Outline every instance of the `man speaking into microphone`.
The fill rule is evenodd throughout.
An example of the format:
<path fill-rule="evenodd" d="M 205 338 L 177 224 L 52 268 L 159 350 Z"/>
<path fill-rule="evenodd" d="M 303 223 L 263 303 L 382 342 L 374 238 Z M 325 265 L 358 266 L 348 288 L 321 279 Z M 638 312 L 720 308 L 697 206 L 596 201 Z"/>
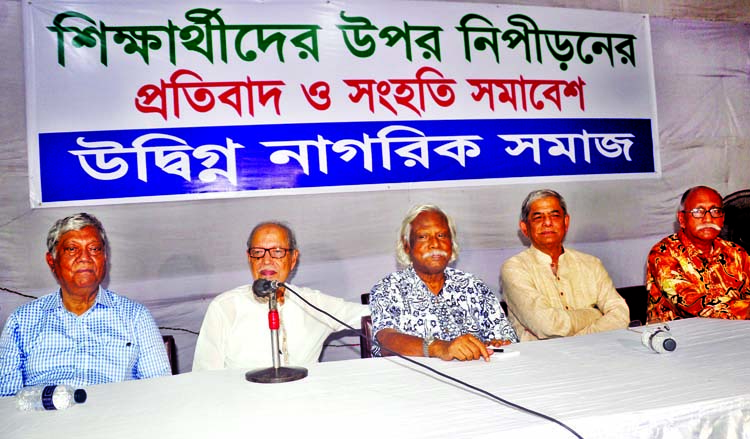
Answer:
<path fill-rule="evenodd" d="M 254 368 L 270 366 L 272 360 L 268 321 L 268 297 L 261 294 L 255 295 L 251 284 L 246 284 L 218 295 L 209 305 L 197 340 L 192 371 L 231 368 Z M 324 340 L 332 333 L 346 328 L 308 306 L 292 293 L 287 293 L 282 285 L 276 292 L 280 320 L 279 337 L 280 362 L 282 366 L 304 366 L 317 362 L 322 350 Z M 248 239 L 246 253 L 253 280 L 264 279 L 271 281 L 286 282 L 296 266 L 299 254 L 293 231 L 287 225 L 277 222 L 263 222 L 254 227 Z M 359 326 L 361 316 L 369 314 L 369 308 L 365 305 L 355 304 L 308 288 L 289 285 L 292 289 L 311 303 L 353 326 Z"/>

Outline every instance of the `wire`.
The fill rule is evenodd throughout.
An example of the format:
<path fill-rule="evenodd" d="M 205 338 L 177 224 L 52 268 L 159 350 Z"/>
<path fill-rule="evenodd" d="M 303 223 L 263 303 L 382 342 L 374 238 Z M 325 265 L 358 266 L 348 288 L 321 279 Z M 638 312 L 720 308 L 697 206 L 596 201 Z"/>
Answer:
<path fill-rule="evenodd" d="M 168 327 L 160 326 L 157 328 L 167 330 L 182 331 L 196 335 L 200 334 L 198 332 L 187 329 L 182 328 Z"/>
<path fill-rule="evenodd" d="M 2 287 L 0 287 L 0 290 L 14 294 L 20 296 L 33 299 L 37 299 L 38 297 L 36 296 L 24 294 L 17 291 Z"/>
<path fill-rule="evenodd" d="M 373 336 L 373 343 L 376 343 L 380 348 L 413 364 L 423 368 L 435 374 L 473 390 L 511 407 L 526 413 L 537 416 L 556 424 L 562 427 L 579 439 L 583 439 L 581 435 L 564 423 L 552 417 L 525 407 L 502 398 L 490 392 L 465 382 L 459 379 L 439 371 L 427 365 L 382 346 Z M 303 297 L 287 284 L 282 282 L 281 284 L 288 290 L 292 292 L 306 304 L 360 335 L 359 337 L 368 338 L 364 333 L 343 322 L 329 313 L 314 305 Z"/>

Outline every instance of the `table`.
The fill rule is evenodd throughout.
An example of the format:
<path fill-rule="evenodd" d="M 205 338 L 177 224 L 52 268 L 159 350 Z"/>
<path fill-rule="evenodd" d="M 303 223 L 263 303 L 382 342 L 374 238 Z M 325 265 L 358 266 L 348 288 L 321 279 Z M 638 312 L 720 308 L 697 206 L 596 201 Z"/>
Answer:
<path fill-rule="evenodd" d="M 12 398 L 0 398 L 0 439 L 67 438 L 250 438 L 268 434 L 280 438 L 320 437 L 333 438 L 572 438 L 571 433 L 550 422 L 516 410 L 399 359 L 392 357 L 320 363 L 309 368 L 309 377 L 292 383 L 260 384 L 245 382 L 243 369 L 192 373 L 154 379 L 89 386 L 87 403 L 61 412 L 18 412 Z M 750 363 L 747 359 L 750 322 L 690 318 L 669 324 L 678 344 L 676 352 L 657 355 L 641 345 L 639 333 L 628 330 L 516 344 L 505 350 L 519 354 L 495 354 L 489 362 L 446 362 L 436 359 L 418 359 L 433 367 L 507 399 L 565 422 L 585 438 L 677 438 L 700 437 L 750 437 Z"/>

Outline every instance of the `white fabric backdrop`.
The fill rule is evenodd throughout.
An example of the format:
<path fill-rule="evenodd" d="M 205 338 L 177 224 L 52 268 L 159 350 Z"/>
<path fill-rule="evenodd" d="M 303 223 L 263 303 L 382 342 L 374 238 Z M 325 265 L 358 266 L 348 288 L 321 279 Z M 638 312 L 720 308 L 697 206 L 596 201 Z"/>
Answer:
<path fill-rule="evenodd" d="M 250 228 L 259 221 L 273 218 L 288 221 L 297 232 L 302 255 L 294 282 L 354 300 L 395 267 L 393 249 L 400 220 L 411 205 L 428 201 L 444 207 L 457 221 L 462 252 L 457 266 L 480 276 L 497 291 L 499 264 L 524 247 L 517 226 L 519 206 L 526 193 L 542 185 L 513 184 L 493 187 L 330 194 L 89 207 L 85 210 L 101 218 L 109 235 L 112 249 L 107 287 L 148 305 L 160 326 L 198 330 L 208 301 L 219 293 L 250 280 L 243 246 Z M 567 244 L 601 257 L 618 287 L 643 283 L 645 255 L 652 244 L 675 229 L 674 214 L 680 194 L 688 187 L 705 183 L 725 194 L 750 187 L 750 71 L 750 24 L 651 17 L 651 24 L 663 176 L 656 179 L 558 183 L 548 185 L 565 195 L 572 218 Z M 0 0 L 0 185 L 0 287 L 35 295 L 49 293 L 57 286 L 44 261 L 46 232 L 54 220 L 82 209 L 71 208 L 31 210 L 28 202 L 23 65 L 20 0 Z M 187 332 L 163 330 L 176 336 L 182 372 L 190 369 L 195 336 Z M 748 17 L 747 7 L 740 2 L 727 2 L 707 12 L 716 17 Z M 668 1 L 650 5 L 652 12 L 677 16 L 705 13 L 699 7 L 672 7 Z M 18 305 L 28 300 L 0 289 L 0 323 Z M 352 357 L 356 352 L 342 348 L 325 350 L 324 359 Z M 572 6 L 585 7 L 585 3 L 569 2 Z M 538 0 L 537 5 L 558 3 Z"/>

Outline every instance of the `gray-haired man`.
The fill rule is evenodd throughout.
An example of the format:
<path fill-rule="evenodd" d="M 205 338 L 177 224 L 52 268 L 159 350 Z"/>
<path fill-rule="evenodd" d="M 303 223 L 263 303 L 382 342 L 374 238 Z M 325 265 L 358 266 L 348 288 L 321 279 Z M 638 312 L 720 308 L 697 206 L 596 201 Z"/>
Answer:
<path fill-rule="evenodd" d="M 629 310 L 627 304 L 619 295 L 601 261 L 596 257 L 564 247 L 563 243 L 570 221 L 565 201 L 559 193 L 549 189 L 532 191 L 523 202 L 519 225 L 522 232 L 531 242 L 531 247 L 506 261 L 501 270 L 502 292 L 508 305 L 509 318 L 522 341 L 577 335 L 623 328 L 629 323 Z"/>
<path fill-rule="evenodd" d="M 24 386 L 64 384 L 80 386 L 117 381 L 146 378 L 170 374 L 170 367 L 161 335 L 149 311 L 142 305 L 101 287 L 107 268 L 108 243 L 106 234 L 99 220 L 90 214 L 80 213 L 58 220 L 48 232 L 46 260 L 60 287 L 58 291 L 21 306 L 10 315 L 0 338 L 0 396 L 12 395 Z"/>

